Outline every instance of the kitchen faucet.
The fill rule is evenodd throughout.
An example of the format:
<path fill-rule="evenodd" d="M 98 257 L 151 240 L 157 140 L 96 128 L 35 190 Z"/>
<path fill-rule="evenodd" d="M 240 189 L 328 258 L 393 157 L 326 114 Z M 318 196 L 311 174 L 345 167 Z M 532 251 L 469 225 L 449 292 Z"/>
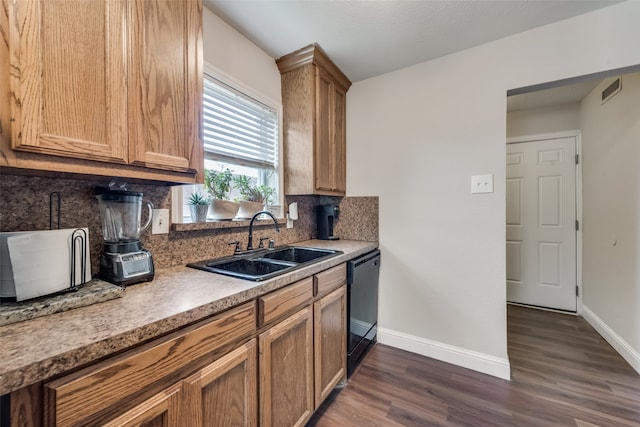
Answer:
<path fill-rule="evenodd" d="M 249 232 L 247 248 L 246 250 L 253 250 L 253 225 L 256 218 L 262 214 L 266 214 L 272 218 L 275 225 L 276 232 L 279 232 L 280 230 L 277 220 L 271 212 L 265 211 L 260 211 L 252 216 L 249 226 Z"/>

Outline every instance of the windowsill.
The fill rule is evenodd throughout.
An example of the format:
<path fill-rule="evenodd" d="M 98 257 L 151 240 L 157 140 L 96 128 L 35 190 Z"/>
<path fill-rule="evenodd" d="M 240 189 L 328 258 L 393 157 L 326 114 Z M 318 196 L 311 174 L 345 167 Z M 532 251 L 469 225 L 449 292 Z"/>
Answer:
<path fill-rule="evenodd" d="M 198 222 L 172 223 L 171 228 L 172 231 L 180 232 L 205 230 L 222 229 L 244 228 L 249 227 L 250 220 L 229 220 L 219 221 L 209 220 L 206 222 Z M 273 220 L 269 218 L 267 219 L 258 219 L 254 222 L 254 226 L 264 226 L 273 225 Z M 286 224 L 286 218 L 279 218 L 277 221 L 280 226 Z"/>

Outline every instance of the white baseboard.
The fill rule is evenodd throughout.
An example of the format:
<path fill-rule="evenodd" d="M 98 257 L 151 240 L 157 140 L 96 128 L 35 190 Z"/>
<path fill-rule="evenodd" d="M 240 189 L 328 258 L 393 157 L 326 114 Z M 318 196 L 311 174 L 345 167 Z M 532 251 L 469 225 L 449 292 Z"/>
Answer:
<path fill-rule="evenodd" d="M 507 380 L 510 380 L 510 365 L 508 359 L 505 359 L 426 339 L 383 328 L 378 327 L 377 334 L 380 343 L 425 356 Z"/>
<path fill-rule="evenodd" d="M 585 319 L 621 356 L 640 374 L 640 353 L 631 346 L 592 311 L 587 306 L 583 305 L 581 314 Z"/>

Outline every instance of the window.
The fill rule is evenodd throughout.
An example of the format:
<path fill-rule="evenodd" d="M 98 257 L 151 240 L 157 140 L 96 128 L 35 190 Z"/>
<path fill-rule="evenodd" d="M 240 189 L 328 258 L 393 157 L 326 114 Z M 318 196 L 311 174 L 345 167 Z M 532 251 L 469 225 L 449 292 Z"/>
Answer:
<path fill-rule="evenodd" d="M 239 164 L 259 169 L 275 171 L 277 167 L 278 153 L 278 118 L 277 111 L 235 90 L 216 79 L 205 74 L 204 82 L 203 117 L 203 134 L 205 157 L 232 164 Z"/>
<path fill-rule="evenodd" d="M 268 201 L 269 204 L 276 205 L 280 204 L 279 153 L 279 114 L 280 108 L 261 101 L 243 91 L 224 82 L 208 73 L 204 74 L 203 111 L 203 139 L 205 160 L 203 167 L 207 170 L 223 171 L 227 169 L 231 170 L 234 177 L 245 175 L 253 186 L 265 186 L 273 189 L 273 194 Z M 202 185 L 183 187 L 183 196 L 179 198 L 185 205 L 192 192 L 203 191 Z M 228 200 L 240 200 L 242 195 L 233 185 Z M 183 219 L 189 219 L 189 209 L 183 205 Z"/>

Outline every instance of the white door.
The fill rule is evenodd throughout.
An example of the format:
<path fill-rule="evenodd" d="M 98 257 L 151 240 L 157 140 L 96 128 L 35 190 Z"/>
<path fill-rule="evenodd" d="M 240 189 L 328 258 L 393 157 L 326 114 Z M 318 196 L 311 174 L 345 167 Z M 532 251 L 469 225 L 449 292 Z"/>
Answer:
<path fill-rule="evenodd" d="M 507 301 L 576 312 L 576 146 L 574 136 L 547 140 L 507 144 L 506 199 L 506 255 Z"/>

